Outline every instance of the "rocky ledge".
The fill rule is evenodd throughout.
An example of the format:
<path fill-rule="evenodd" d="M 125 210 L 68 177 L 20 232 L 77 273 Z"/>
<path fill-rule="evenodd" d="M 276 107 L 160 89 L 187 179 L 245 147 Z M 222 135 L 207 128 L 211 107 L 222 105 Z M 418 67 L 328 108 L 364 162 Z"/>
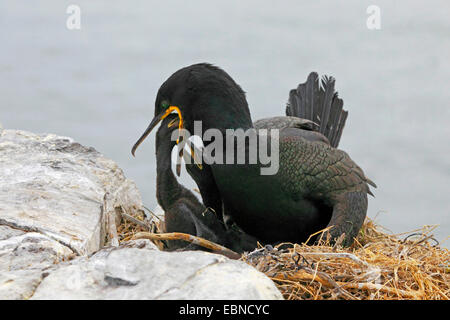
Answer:
<path fill-rule="evenodd" d="M 219 255 L 199 251 L 173 252 L 163 252 L 147 240 L 132 241 L 119 245 L 114 235 L 121 212 L 132 212 L 142 209 L 142 201 L 135 183 L 125 177 L 122 170 L 111 160 L 105 158 L 93 148 L 84 147 L 70 138 L 49 134 L 39 135 L 24 131 L 0 130 L 0 300 L 5 299 L 282 299 L 282 295 L 269 278 L 244 262 L 232 260 Z"/>

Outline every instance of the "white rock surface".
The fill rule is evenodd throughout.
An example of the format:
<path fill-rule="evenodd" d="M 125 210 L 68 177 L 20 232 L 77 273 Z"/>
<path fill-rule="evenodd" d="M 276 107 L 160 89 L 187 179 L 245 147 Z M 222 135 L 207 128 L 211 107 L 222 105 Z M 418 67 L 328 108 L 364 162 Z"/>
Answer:
<path fill-rule="evenodd" d="M 45 272 L 56 264 L 70 257 L 73 253 L 70 249 L 46 236 L 39 233 L 31 232 L 25 233 L 19 230 L 11 229 L 5 230 L 10 227 L 1 226 L 0 231 L 2 235 L 12 235 L 6 239 L 0 240 L 0 300 L 13 299 L 26 299 L 32 296 L 36 287 L 37 287 L 45 274 Z"/>
<path fill-rule="evenodd" d="M 39 232 L 66 245 L 79 255 L 87 254 L 97 251 L 103 244 L 105 236 L 104 221 L 106 213 L 121 205 L 126 212 L 134 207 L 140 210 L 142 205 L 140 195 L 134 183 L 126 179 L 121 169 L 112 161 L 105 158 L 94 149 L 85 147 L 75 142 L 70 138 L 58 136 L 52 134 L 38 135 L 24 131 L 10 130 L 2 130 L 0 137 L 0 225 L 7 225 L 22 230 Z"/>
<path fill-rule="evenodd" d="M 173 252 L 162 252 L 148 240 L 131 241 L 118 247 L 117 239 L 109 240 L 109 248 L 103 248 L 107 233 L 114 236 L 118 213 L 123 212 L 130 214 L 142 209 L 141 195 L 133 182 L 125 178 L 121 169 L 112 161 L 105 158 L 92 148 L 85 147 L 68 138 L 51 134 L 39 135 L 23 131 L 0 130 L 0 299 L 272 299 L 283 299 L 273 282 L 263 274 L 243 262 L 231 260 L 222 256 L 199 251 Z"/>
<path fill-rule="evenodd" d="M 83 257 L 76 259 L 52 272 L 44 279 L 36 290 L 32 299 L 218 299 L 222 300 L 233 299 L 282 299 L 281 295 L 271 280 L 257 270 L 241 261 L 231 260 L 223 256 L 199 251 L 171 252 L 161 252 L 152 244 L 146 240 L 140 240 L 140 248 L 111 248 L 102 250 L 88 258 Z"/>

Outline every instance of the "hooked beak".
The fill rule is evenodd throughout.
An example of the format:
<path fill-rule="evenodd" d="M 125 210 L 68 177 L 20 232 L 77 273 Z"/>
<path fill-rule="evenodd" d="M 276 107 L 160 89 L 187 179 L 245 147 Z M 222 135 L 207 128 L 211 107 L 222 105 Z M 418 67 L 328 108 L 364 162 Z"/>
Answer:
<path fill-rule="evenodd" d="M 142 135 L 134 145 L 131 151 L 132 155 L 135 156 L 135 152 L 136 150 L 139 146 L 145 139 L 156 126 L 161 121 L 174 111 L 178 112 L 179 122 L 179 129 L 183 129 L 183 120 L 180 109 L 175 106 L 171 106 L 153 118 L 151 122 L 145 131 Z M 177 143 L 179 142 L 179 138 L 178 137 Z"/>

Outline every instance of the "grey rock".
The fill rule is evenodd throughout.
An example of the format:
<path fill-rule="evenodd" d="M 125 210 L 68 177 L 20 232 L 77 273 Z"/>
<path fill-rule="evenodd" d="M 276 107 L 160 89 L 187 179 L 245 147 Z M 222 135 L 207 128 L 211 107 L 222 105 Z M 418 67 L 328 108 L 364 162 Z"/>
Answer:
<path fill-rule="evenodd" d="M 64 260 L 69 258 L 73 253 L 70 249 L 44 235 L 38 233 L 31 232 L 18 235 L 14 235 L 6 239 L 0 240 L 0 300 L 11 299 L 26 299 L 32 296 L 36 287 L 38 286 L 42 279 L 55 265 Z M 5 227 L 2 227 L 3 234 L 5 234 Z M 9 233 L 13 234 L 15 230 L 10 230 Z"/>
<path fill-rule="evenodd" d="M 32 299 L 218 299 L 222 300 L 233 299 L 282 299 L 281 295 L 271 280 L 257 270 L 241 261 L 231 260 L 223 256 L 199 251 L 171 252 L 161 252 L 152 244 L 146 240 L 141 240 L 140 248 L 127 246 L 101 250 L 89 258 L 83 257 L 75 259 L 52 272 L 44 279 L 34 293 Z M 143 246 L 141 241 L 146 241 L 147 245 Z"/>
<path fill-rule="evenodd" d="M 232 260 L 219 255 L 196 251 L 174 252 L 162 252 L 149 240 L 130 241 L 119 246 L 117 237 L 116 226 L 120 221 L 120 213 L 132 214 L 143 208 L 140 194 L 134 183 L 126 178 L 120 168 L 112 161 L 105 158 L 94 149 L 85 147 L 75 142 L 70 138 L 47 134 L 39 135 L 23 131 L 11 130 L 0 130 L 0 299 L 144 299 L 282 299 L 281 294 L 269 278 L 244 262 Z"/>
<path fill-rule="evenodd" d="M 24 234 L 25 232 L 21 230 L 12 228 L 7 226 L 0 225 L 0 240 L 4 240 L 12 237 Z"/>
<path fill-rule="evenodd" d="M 70 138 L 47 134 L 40 135 L 18 130 L 3 130 L 0 134 L 0 224 L 27 231 L 39 232 L 65 245 L 80 255 L 90 254 L 101 248 L 104 242 L 110 215 L 116 216 L 116 209 L 125 211 L 142 210 L 142 202 L 138 191 L 134 183 L 126 178 L 120 168 L 111 160 L 105 158 L 93 148 L 84 147 Z"/>

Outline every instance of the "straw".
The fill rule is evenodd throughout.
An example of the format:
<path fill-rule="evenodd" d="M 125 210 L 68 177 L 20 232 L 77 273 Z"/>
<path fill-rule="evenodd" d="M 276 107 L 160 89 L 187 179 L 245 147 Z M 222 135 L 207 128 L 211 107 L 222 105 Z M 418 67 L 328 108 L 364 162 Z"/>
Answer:
<path fill-rule="evenodd" d="M 345 249 L 338 244 L 331 245 L 326 239 L 317 244 L 304 244 L 283 243 L 273 247 L 260 247 L 251 253 L 245 253 L 240 259 L 267 275 L 276 285 L 285 298 L 289 300 L 307 299 L 316 300 L 338 299 L 349 300 L 409 300 L 413 299 L 432 300 L 450 300 L 450 254 L 448 249 L 440 246 L 432 233 L 436 226 L 427 226 L 408 232 L 393 234 L 367 218 L 352 246 Z M 209 249 L 233 258 L 240 258 L 234 252 L 201 238 L 183 234 L 161 234 L 164 229 L 163 221 L 153 220 L 150 224 L 144 223 L 144 217 L 140 211 L 137 216 L 124 218 L 118 228 L 119 242 L 142 237 L 144 232 L 162 250 L 166 249 L 165 241 L 193 239 L 192 243 L 208 243 Z"/>

